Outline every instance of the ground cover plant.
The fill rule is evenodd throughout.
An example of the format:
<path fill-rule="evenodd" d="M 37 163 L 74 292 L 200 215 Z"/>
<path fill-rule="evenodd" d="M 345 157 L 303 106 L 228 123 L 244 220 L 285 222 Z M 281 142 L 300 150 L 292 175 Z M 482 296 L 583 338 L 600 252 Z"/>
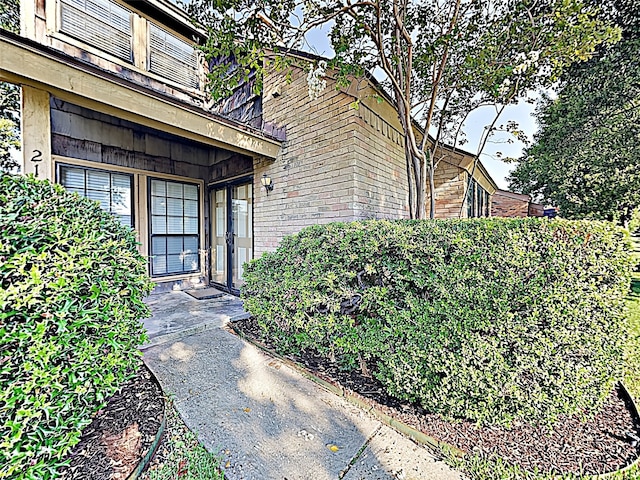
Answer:
<path fill-rule="evenodd" d="M 137 346 L 144 341 L 144 332 L 139 320 L 149 312 L 142 300 L 150 291 L 151 285 L 146 274 L 144 258 L 138 253 L 134 233 L 100 208 L 99 204 L 66 192 L 60 187 L 34 178 L 1 174 L 0 183 L 0 478 L 53 478 L 68 450 L 79 440 L 81 429 L 91 422 L 91 417 L 125 380 L 132 376 L 140 355 Z"/>
<path fill-rule="evenodd" d="M 179 478 L 183 480 L 224 480 L 224 476 L 221 470 L 221 458 L 217 455 L 210 453 L 198 440 L 196 434 L 186 427 L 175 408 L 171 399 L 167 399 L 167 427 L 161 443 L 148 469 L 140 475 L 140 480 L 173 480 Z"/>
<path fill-rule="evenodd" d="M 563 414 L 585 415 L 598 409 L 622 374 L 622 356 L 626 337 L 624 299 L 628 291 L 631 260 L 625 233 L 608 223 L 557 221 L 550 222 L 536 219 L 484 219 L 461 221 L 374 221 L 314 226 L 284 240 L 278 250 L 250 263 L 245 270 L 245 304 L 264 332 L 282 352 L 297 353 L 308 348 L 342 364 L 343 369 L 359 369 L 378 378 L 393 396 L 421 404 L 427 411 L 488 424 L 508 425 L 517 420 L 550 423 Z"/>

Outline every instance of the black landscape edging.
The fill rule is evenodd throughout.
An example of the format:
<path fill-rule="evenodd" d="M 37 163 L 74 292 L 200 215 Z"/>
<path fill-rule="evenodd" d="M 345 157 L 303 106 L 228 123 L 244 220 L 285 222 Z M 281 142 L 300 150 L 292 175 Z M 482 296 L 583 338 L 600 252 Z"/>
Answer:
<path fill-rule="evenodd" d="M 157 386 L 161 394 L 162 404 L 162 419 L 159 427 L 154 439 L 147 452 L 141 459 L 136 467 L 129 475 L 126 480 L 137 480 L 142 472 L 144 471 L 153 457 L 157 450 L 164 434 L 166 427 L 167 420 L 166 413 L 166 406 L 162 388 L 159 382 L 151 370 L 147 366 L 143 364 L 145 368 L 149 371 L 152 380 Z"/>
<path fill-rule="evenodd" d="M 415 441 L 416 443 L 438 449 L 445 449 L 457 457 L 464 457 L 466 453 L 458 448 L 434 437 L 428 435 L 380 411 L 362 400 L 359 396 L 316 375 L 292 360 L 279 354 L 260 342 L 248 336 L 234 326 L 231 321 L 226 324 L 232 332 L 246 341 L 281 361 L 315 383 L 327 390 L 345 399 L 351 403 L 372 414 L 383 423 Z M 628 471 L 640 465 L 640 455 L 633 462 L 619 470 L 595 475 L 584 475 L 583 479 L 606 479 Z M 620 382 L 621 391 L 629 403 L 632 416 L 640 422 L 640 412 L 634 400 L 622 382 Z"/>
<path fill-rule="evenodd" d="M 632 395 L 628 391 L 626 387 L 622 381 L 619 382 L 620 389 L 630 407 L 631 413 L 634 418 L 634 420 L 640 424 L 640 416 L 638 408 Z M 588 478 L 594 479 L 606 479 L 611 477 L 631 470 L 635 467 L 640 466 L 640 455 L 633 462 L 621 469 L 614 471 L 596 475 L 589 476 Z"/>

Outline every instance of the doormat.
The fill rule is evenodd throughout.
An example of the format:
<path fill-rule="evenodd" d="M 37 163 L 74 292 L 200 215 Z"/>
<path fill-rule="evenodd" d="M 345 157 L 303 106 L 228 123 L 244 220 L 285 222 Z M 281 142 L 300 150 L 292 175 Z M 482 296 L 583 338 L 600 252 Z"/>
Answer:
<path fill-rule="evenodd" d="M 226 294 L 224 292 L 212 287 L 206 288 L 189 290 L 185 290 L 185 294 L 186 293 L 198 300 L 201 300 L 217 298 Z"/>

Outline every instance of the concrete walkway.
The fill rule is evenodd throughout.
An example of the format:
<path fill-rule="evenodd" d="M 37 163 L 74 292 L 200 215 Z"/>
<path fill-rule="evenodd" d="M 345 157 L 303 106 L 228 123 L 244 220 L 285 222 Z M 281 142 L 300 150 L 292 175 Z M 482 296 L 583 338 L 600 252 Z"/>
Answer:
<path fill-rule="evenodd" d="M 176 407 L 188 427 L 197 433 L 206 448 L 221 455 L 226 478 L 230 480 L 306 480 L 415 479 L 451 480 L 463 478 L 430 453 L 343 399 L 323 389 L 287 366 L 222 328 L 228 320 L 245 316 L 240 300 L 230 296 L 209 300 L 196 300 L 181 291 L 151 296 L 149 302 L 155 317 L 145 322 L 151 334 L 151 344 L 144 349 L 144 360 L 157 377 L 166 393 L 174 397 Z"/>

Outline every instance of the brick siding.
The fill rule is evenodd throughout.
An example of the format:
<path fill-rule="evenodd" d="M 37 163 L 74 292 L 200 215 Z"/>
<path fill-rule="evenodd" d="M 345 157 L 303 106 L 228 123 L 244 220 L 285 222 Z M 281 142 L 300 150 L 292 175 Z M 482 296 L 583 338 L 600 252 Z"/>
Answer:
<path fill-rule="evenodd" d="M 493 195 L 492 204 L 492 215 L 498 217 L 525 217 L 529 216 L 529 209 L 530 197 L 523 195 L 499 190 Z"/>

